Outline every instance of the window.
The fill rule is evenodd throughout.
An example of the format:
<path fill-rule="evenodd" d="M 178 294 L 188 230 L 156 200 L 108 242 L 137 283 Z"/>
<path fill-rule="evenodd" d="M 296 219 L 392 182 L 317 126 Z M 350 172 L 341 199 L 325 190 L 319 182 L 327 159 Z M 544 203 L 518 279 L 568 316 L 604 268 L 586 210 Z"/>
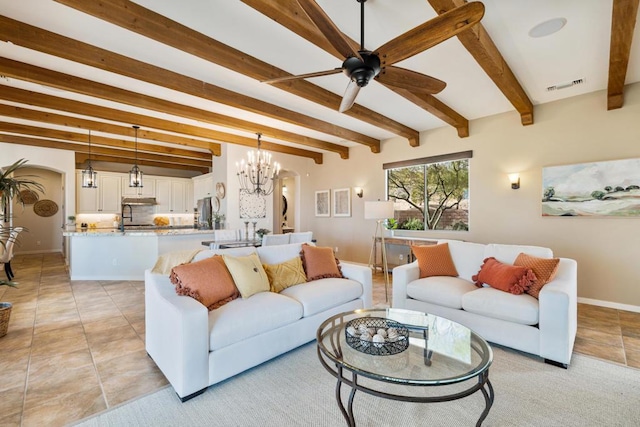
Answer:
<path fill-rule="evenodd" d="M 469 186 L 469 160 L 472 156 L 472 151 L 449 154 L 406 161 L 384 164 L 382 168 L 386 169 L 387 197 L 395 202 L 395 211 L 394 218 L 388 220 L 388 227 L 393 228 L 411 230 L 469 230 L 468 216 L 469 210 L 468 190 Z"/>

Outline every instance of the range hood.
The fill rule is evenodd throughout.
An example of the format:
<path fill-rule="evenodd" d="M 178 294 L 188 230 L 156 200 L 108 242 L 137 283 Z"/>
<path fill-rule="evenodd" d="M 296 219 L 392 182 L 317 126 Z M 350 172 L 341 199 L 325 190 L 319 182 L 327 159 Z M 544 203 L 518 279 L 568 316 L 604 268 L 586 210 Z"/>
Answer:
<path fill-rule="evenodd" d="M 122 205 L 141 206 L 150 206 L 157 205 L 156 198 L 154 197 L 123 197 L 121 203 Z"/>

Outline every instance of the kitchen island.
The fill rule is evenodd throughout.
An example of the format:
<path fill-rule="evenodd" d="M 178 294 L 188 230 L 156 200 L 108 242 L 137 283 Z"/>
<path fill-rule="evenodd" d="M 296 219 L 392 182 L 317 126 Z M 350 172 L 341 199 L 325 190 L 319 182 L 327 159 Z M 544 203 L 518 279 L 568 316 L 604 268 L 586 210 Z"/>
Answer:
<path fill-rule="evenodd" d="M 123 232 L 117 229 L 110 229 L 81 229 L 63 232 L 63 237 L 68 238 L 69 250 L 69 267 L 71 280 L 143 280 L 145 270 L 153 267 L 159 255 L 174 251 L 202 249 L 201 240 L 214 240 L 214 230 L 198 230 L 190 228 L 127 229 Z"/>

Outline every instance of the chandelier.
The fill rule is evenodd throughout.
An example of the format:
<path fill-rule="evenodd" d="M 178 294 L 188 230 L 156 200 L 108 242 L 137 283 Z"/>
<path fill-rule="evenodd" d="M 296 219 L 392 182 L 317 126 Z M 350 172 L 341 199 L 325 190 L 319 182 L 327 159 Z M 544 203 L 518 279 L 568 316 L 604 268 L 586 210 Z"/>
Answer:
<path fill-rule="evenodd" d="M 138 159 L 137 152 L 137 144 L 138 132 L 139 126 L 133 125 L 135 132 L 135 160 L 134 167 L 130 170 L 129 175 L 129 187 L 143 187 L 143 172 L 139 168 L 137 163 Z"/>
<path fill-rule="evenodd" d="M 88 167 L 84 170 L 82 170 L 82 188 L 97 188 L 97 172 L 93 170 L 91 163 L 91 132 L 89 129 L 89 135 L 88 144 L 89 148 Z"/>
<path fill-rule="evenodd" d="M 240 187 L 243 191 L 261 196 L 266 196 L 272 194 L 274 189 L 274 180 L 278 178 L 280 167 L 278 162 L 271 163 L 271 154 L 260 149 L 261 141 L 261 134 L 257 132 L 257 142 L 258 150 L 248 152 L 248 158 L 246 163 L 244 159 L 239 163 L 236 162 L 237 174 L 240 183 Z"/>

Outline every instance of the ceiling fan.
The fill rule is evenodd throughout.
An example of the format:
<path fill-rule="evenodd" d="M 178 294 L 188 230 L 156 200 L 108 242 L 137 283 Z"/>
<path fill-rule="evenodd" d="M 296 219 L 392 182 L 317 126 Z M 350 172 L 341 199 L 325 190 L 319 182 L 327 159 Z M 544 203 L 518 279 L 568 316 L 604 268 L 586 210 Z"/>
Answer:
<path fill-rule="evenodd" d="M 339 108 L 340 113 L 346 111 L 352 107 L 361 88 L 374 79 L 386 86 L 417 92 L 432 94 L 438 93 L 446 87 L 446 83 L 438 79 L 410 70 L 392 65 L 426 50 L 469 28 L 479 22 L 484 14 L 484 5 L 480 2 L 467 3 L 440 15 L 402 34 L 373 51 L 364 48 L 364 3 L 368 0 L 355 0 L 361 4 L 361 41 L 359 49 L 344 35 L 314 0 L 296 0 L 301 7 L 331 45 L 346 58 L 341 66 L 330 70 L 271 79 L 264 82 L 270 83 L 330 75 L 344 72 L 350 79 Z"/>

